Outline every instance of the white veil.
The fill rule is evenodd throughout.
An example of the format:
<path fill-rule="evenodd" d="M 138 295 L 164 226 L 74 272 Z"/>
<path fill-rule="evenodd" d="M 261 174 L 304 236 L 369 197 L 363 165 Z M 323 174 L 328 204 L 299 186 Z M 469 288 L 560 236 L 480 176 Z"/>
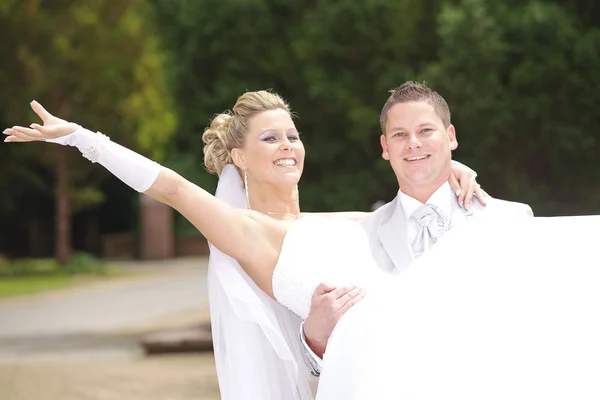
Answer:
<path fill-rule="evenodd" d="M 299 338 L 301 319 L 261 291 L 242 269 L 237 261 L 223 253 L 210 244 L 210 255 L 208 277 L 208 287 L 214 354 L 222 400 L 254 399 L 267 400 L 293 399 L 302 400 L 313 398 L 310 390 L 308 369 L 303 362 L 300 337 Z M 245 193 L 240 175 L 234 166 L 229 164 L 224 169 L 220 177 L 216 193 L 217 198 L 236 208 L 247 208 Z"/>

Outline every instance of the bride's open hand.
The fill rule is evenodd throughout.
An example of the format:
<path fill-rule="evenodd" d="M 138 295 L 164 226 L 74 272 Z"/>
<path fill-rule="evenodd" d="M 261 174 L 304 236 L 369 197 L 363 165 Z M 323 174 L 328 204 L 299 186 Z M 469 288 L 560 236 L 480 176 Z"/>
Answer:
<path fill-rule="evenodd" d="M 54 116 L 45 110 L 43 106 L 34 100 L 30 104 L 33 110 L 43 121 L 43 126 L 36 123 L 31 124 L 30 127 L 12 126 L 14 127 L 6 129 L 2 132 L 7 136 L 4 141 L 9 142 L 53 141 L 60 142 L 56 139 L 69 135 L 79 128 L 79 125 L 64 120 Z"/>

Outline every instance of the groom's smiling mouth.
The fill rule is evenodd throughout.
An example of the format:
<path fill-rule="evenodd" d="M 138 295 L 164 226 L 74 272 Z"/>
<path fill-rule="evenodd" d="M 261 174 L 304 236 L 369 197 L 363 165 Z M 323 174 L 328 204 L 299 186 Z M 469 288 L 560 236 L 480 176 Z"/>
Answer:
<path fill-rule="evenodd" d="M 295 159 L 291 158 L 284 158 L 276 160 L 273 163 L 274 165 L 284 167 L 292 167 L 296 166 L 297 163 Z"/>
<path fill-rule="evenodd" d="M 420 161 L 428 158 L 432 155 L 415 155 L 417 156 L 412 156 L 404 158 L 404 160 L 409 162 Z"/>

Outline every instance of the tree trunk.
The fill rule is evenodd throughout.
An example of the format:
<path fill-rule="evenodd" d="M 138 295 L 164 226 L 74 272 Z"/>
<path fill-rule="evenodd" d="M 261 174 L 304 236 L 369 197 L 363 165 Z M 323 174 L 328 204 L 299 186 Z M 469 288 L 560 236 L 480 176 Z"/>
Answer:
<path fill-rule="evenodd" d="M 85 236 L 84 243 L 86 251 L 92 253 L 99 254 L 100 250 L 99 228 L 98 219 L 96 214 L 91 214 L 85 218 L 86 222 L 85 231 Z"/>
<path fill-rule="evenodd" d="M 70 208 L 69 187 L 68 148 L 59 146 L 56 162 L 56 177 L 57 181 L 56 192 L 56 200 L 55 219 L 56 229 L 55 256 L 59 263 L 63 266 L 67 264 L 70 256 L 71 248 L 71 235 L 70 222 L 71 212 Z"/>
<path fill-rule="evenodd" d="M 40 238 L 39 225 L 39 221 L 37 215 L 29 220 L 28 225 L 28 240 L 29 244 L 28 249 L 30 255 L 34 257 L 39 257 L 41 253 L 40 250 Z"/>

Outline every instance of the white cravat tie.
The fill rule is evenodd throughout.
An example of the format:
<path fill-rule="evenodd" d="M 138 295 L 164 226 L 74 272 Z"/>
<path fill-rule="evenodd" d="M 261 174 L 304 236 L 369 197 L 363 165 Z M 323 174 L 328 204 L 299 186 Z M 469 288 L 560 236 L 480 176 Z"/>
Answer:
<path fill-rule="evenodd" d="M 410 218 L 415 220 L 417 224 L 417 235 L 412 243 L 412 247 L 415 258 L 419 257 L 435 243 L 449 228 L 449 220 L 439 208 L 432 204 L 425 204 L 417 209 L 411 216 Z"/>

